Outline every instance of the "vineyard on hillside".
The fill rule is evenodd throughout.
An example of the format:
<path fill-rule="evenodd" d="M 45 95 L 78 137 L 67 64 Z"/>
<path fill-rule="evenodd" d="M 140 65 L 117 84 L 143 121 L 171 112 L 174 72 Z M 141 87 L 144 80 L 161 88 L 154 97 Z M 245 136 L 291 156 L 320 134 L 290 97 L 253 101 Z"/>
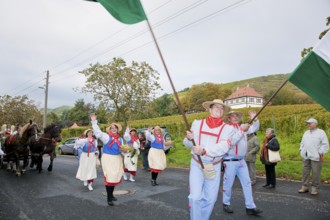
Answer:
<path fill-rule="evenodd" d="M 277 177 L 288 179 L 301 180 L 301 159 L 299 151 L 299 145 L 303 134 L 307 127 L 305 121 L 310 117 L 316 118 L 319 122 L 319 127 L 325 130 L 329 138 L 330 136 L 330 113 L 318 104 L 311 104 L 307 105 L 267 106 L 258 117 L 262 126 L 257 134 L 261 146 L 264 139 L 265 130 L 269 127 L 275 128 L 280 145 L 280 152 L 282 160 L 276 167 Z M 175 143 L 175 147 L 167 155 L 167 161 L 170 166 L 181 167 L 188 168 L 191 156 L 190 149 L 184 147 L 182 143 L 187 129 L 185 124 L 181 115 L 167 117 L 147 119 L 127 122 L 130 127 L 139 128 L 158 125 L 167 127 Z M 321 177 L 322 181 L 326 181 L 330 182 L 330 151 L 325 157 Z M 80 136 L 86 128 L 80 128 L 76 129 L 62 129 L 63 138 L 76 136 Z M 203 113 L 187 114 L 187 118 L 190 124 L 195 120 L 201 119 L 208 116 L 208 112 L 201 112 Z M 258 175 L 264 175 L 264 167 L 257 158 L 256 165 Z M 247 112 L 251 109 L 239 109 L 244 115 L 241 122 L 248 122 Z M 105 131 L 106 125 L 100 125 L 101 130 Z M 258 111 L 257 107 L 255 110 Z"/>
<path fill-rule="evenodd" d="M 319 127 L 325 130 L 329 135 L 330 129 L 330 113 L 326 111 L 323 107 L 317 104 L 311 104 L 307 105 L 295 105 L 273 106 L 268 106 L 262 111 L 258 117 L 261 123 L 261 127 L 260 131 L 263 132 L 269 127 L 275 128 L 278 135 L 283 136 L 288 136 L 293 133 L 305 131 L 307 127 L 305 121 L 310 117 L 316 118 L 319 122 Z M 182 137 L 187 129 L 181 115 L 175 115 L 177 116 L 172 116 L 157 118 L 138 120 L 129 122 L 129 126 L 137 128 L 159 125 L 166 126 L 171 133 L 178 137 Z M 190 124 L 196 119 L 201 119 L 208 116 L 208 112 L 201 112 L 203 113 L 186 114 L 187 118 Z M 241 122 L 250 122 L 247 113 L 252 108 L 245 108 L 243 109 L 238 109 L 244 114 Z M 258 112 L 259 108 L 253 108 Z"/>

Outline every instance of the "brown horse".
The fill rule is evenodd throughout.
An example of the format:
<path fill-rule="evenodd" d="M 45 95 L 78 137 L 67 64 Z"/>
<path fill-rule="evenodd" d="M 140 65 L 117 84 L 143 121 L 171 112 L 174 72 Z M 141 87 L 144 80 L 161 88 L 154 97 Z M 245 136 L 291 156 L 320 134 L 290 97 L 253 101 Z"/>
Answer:
<path fill-rule="evenodd" d="M 53 162 L 55 155 L 55 146 L 54 142 L 60 142 L 61 140 L 61 131 L 60 127 L 54 124 L 51 124 L 45 128 L 43 134 L 38 134 L 36 130 L 34 134 L 34 135 L 31 136 L 28 142 L 29 147 L 30 145 L 31 156 L 31 160 L 30 167 L 33 168 L 35 163 L 37 165 L 37 169 L 40 173 L 42 169 L 43 155 L 45 154 L 49 154 L 50 158 L 50 164 L 47 171 L 51 172 L 52 170 Z"/>
<path fill-rule="evenodd" d="M 5 154 L 6 154 L 4 159 L 7 163 L 7 170 L 10 170 L 11 166 L 10 163 L 14 161 L 13 172 L 17 171 L 16 172 L 16 176 L 20 176 L 22 171 L 23 175 L 26 171 L 26 168 L 28 164 L 29 151 L 28 147 L 27 142 L 29 138 L 32 134 L 31 132 L 34 130 L 34 126 L 37 126 L 32 124 L 32 120 L 31 122 L 27 124 L 22 127 L 19 132 L 13 135 L 7 136 L 4 142 L 4 148 Z M 21 171 L 20 169 L 20 160 L 23 159 L 23 167 Z"/>

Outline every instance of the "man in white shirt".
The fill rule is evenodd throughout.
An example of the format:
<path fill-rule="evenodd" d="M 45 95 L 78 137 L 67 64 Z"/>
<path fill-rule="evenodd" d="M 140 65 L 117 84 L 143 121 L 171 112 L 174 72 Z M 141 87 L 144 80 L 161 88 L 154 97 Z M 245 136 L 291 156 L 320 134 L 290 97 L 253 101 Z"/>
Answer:
<path fill-rule="evenodd" d="M 303 160 L 302 179 L 303 183 L 302 188 L 297 192 L 302 193 L 306 193 L 310 190 L 308 189 L 310 172 L 312 172 L 312 188 L 311 195 L 317 195 L 320 182 L 320 177 L 322 165 L 323 157 L 329 150 L 329 143 L 328 138 L 326 134 L 323 130 L 318 128 L 318 122 L 315 118 L 311 118 L 305 122 L 308 124 L 308 130 L 304 134 L 301 141 L 300 146 L 300 153 Z"/>
<path fill-rule="evenodd" d="M 225 169 L 223 180 L 223 210 L 228 213 L 233 213 L 233 210 L 230 205 L 231 203 L 232 188 L 236 175 L 240 182 L 242 187 L 245 200 L 246 212 L 249 215 L 258 215 L 263 212 L 261 209 L 257 208 L 254 202 L 252 191 L 251 182 L 248 169 L 246 162 L 244 158 L 246 154 L 248 145 L 247 140 L 247 135 L 256 132 L 259 128 L 260 124 L 258 119 L 255 119 L 253 123 L 247 131 L 243 133 L 241 126 L 239 122 L 243 114 L 240 112 L 234 111 L 230 111 L 226 117 L 228 121 L 228 126 L 233 127 L 237 134 L 232 137 L 233 143 L 237 143 L 232 145 L 229 151 L 224 157 L 223 161 L 224 171 Z M 256 113 L 251 111 L 249 116 L 251 120 L 255 117 Z"/>
<path fill-rule="evenodd" d="M 192 124 L 190 131 L 187 131 L 187 135 L 183 142 L 186 147 L 192 148 L 191 152 L 192 156 L 190 167 L 189 181 L 190 193 L 188 197 L 190 210 L 190 220 L 208 220 L 211 216 L 214 205 L 217 199 L 219 189 L 220 179 L 221 162 L 223 157 L 229 150 L 231 146 L 231 139 L 235 134 L 233 127 L 224 123 L 222 116 L 230 111 L 230 107 L 224 104 L 222 100 L 218 99 L 214 99 L 216 100 L 204 102 L 203 107 L 211 113 L 207 118 L 200 120 L 195 120 Z M 248 124 L 244 124 L 241 128 L 244 132 L 248 130 L 249 126 Z M 198 159 L 198 155 L 199 155 L 204 165 L 204 169 L 201 168 L 201 165 Z M 195 142 L 195 147 L 192 141 L 193 139 Z"/>

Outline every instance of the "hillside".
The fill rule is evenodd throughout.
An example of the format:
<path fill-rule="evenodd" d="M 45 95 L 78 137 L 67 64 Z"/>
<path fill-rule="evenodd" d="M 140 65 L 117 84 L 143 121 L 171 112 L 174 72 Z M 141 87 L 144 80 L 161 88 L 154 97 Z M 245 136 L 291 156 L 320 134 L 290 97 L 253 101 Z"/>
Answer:
<path fill-rule="evenodd" d="M 289 76 L 291 74 L 272 74 L 274 75 L 270 75 L 258 77 L 227 83 L 222 84 L 223 87 L 232 90 L 230 91 L 234 91 L 239 87 L 245 87 L 249 84 L 252 87 L 259 93 L 263 95 L 267 94 L 269 91 L 273 91 L 277 89 Z M 54 109 L 48 109 L 48 112 L 53 112 L 57 114 L 57 115 L 61 115 L 65 110 L 69 110 L 74 106 L 61 106 Z M 305 94 L 295 86 L 289 82 L 285 85 L 285 87 L 284 88 L 295 92 Z M 181 99 L 186 95 L 188 88 L 187 88 L 182 91 L 179 91 L 178 94 L 179 98 Z M 41 112 L 43 112 L 43 109 L 41 109 Z"/>
<path fill-rule="evenodd" d="M 236 81 L 228 83 L 223 84 L 224 88 L 230 89 L 230 90 L 234 91 L 239 87 L 246 87 L 248 83 L 251 87 L 252 87 L 259 93 L 263 95 L 267 94 L 269 91 L 273 91 L 279 88 L 280 85 L 288 78 L 290 74 L 274 74 L 272 75 L 264 76 L 247 79 L 239 81 Z M 304 93 L 291 83 L 289 81 L 285 86 L 284 88 L 293 91 L 300 93 Z"/>
<path fill-rule="evenodd" d="M 72 106 L 68 106 L 64 105 L 66 106 L 62 106 L 52 109 L 47 109 L 47 113 L 49 113 L 53 112 L 57 115 L 59 116 L 62 115 L 63 112 L 67 110 L 71 110 L 70 109 L 74 107 Z M 44 113 L 42 112 L 44 112 L 44 108 L 43 108 L 39 110 L 41 111 L 40 112 Z"/>
<path fill-rule="evenodd" d="M 264 96 L 270 92 L 270 91 L 274 91 L 278 89 L 283 82 L 288 79 L 290 73 L 286 74 L 276 74 L 258 77 L 227 83 L 222 84 L 223 87 L 232 91 L 233 93 L 238 87 L 240 88 L 245 87 L 248 85 L 253 88 L 259 93 Z M 304 93 L 298 88 L 291 83 L 287 82 L 283 89 L 286 89 L 290 91 L 294 91 L 297 94 L 307 95 Z M 187 94 L 187 90 L 191 89 L 189 88 L 182 91 L 177 92 L 180 99 L 182 99 Z M 205 82 L 204 82 L 200 84 L 207 83 Z"/>

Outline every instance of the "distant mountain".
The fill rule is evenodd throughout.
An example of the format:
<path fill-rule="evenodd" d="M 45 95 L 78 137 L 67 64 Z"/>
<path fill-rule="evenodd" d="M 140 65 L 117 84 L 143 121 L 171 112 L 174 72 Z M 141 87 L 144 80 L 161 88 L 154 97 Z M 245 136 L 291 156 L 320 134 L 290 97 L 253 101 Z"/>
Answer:
<path fill-rule="evenodd" d="M 230 90 L 234 92 L 238 87 L 240 88 L 245 87 L 248 85 L 253 88 L 259 93 L 262 95 L 265 95 L 271 91 L 274 91 L 278 89 L 283 82 L 288 79 L 290 73 L 286 74 L 276 74 L 258 77 L 227 83 L 222 84 L 223 87 Z M 304 94 L 301 90 L 288 81 L 287 84 L 282 88 L 296 92 L 294 93 L 299 93 Z M 182 91 L 178 92 L 178 97 L 179 95 L 180 99 L 184 97 L 190 88 L 187 88 Z M 201 83 L 202 84 L 206 82 Z"/>
<path fill-rule="evenodd" d="M 65 105 L 63 106 L 62 106 L 52 109 L 47 109 L 47 113 L 53 112 L 59 116 L 61 116 L 64 111 L 67 110 L 71 110 L 69 109 L 73 108 L 73 106 L 69 106 Z M 39 112 L 42 112 L 43 114 L 44 110 L 43 108 L 39 110 L 41 111 Z"/>
<path fill-rule="evenodd" d="M 249 84 L 249 86 L 253 88 L 259 93 L 263 95 L 267 94 L 268 92 L 277 90 L 284 81 L 287 80 L 290 74 L 286 74 L 276 74 L 258 77 L 237 81 L 232 82 L 223 84 L 223 87 L 231 90 L 235 91 L 239 86 L 240 88 L 245 87 Z M 297 93 L 304 93 L 290 82 L 289 82 L 282 88 L 287 89 L 293 91 Z"/>

